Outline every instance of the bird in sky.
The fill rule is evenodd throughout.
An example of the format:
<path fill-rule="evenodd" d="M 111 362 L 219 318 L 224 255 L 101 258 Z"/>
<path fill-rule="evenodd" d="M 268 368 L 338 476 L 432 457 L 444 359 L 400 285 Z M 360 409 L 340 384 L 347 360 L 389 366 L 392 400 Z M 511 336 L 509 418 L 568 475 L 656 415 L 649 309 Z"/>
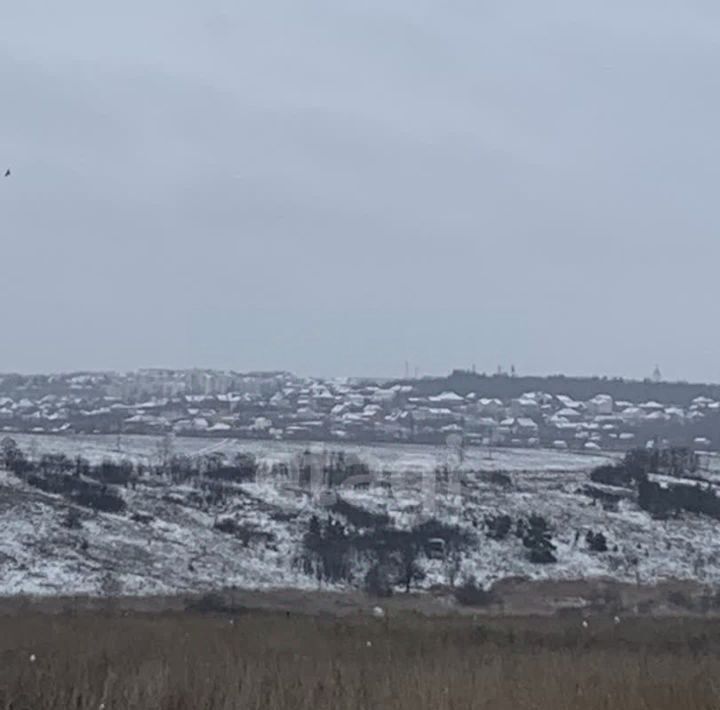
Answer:
<path fill-rule="evenodd" d="M 6 178 L 11 176 L 11 170 L 9 168 L 5 171 L 4 176 Z"/>

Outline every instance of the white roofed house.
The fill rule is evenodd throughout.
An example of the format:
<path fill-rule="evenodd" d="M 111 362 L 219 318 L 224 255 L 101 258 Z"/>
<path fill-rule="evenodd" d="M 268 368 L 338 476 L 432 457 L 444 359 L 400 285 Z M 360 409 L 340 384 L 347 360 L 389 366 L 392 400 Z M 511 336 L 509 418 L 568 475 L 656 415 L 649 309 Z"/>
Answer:
<path fill-rule="evenodd" d="M 513 417 L 530 417 L 537 416 L 540 411 L 540 404 L 535 398 L 524 394 L 522 397 L 512 400 L 510 404 L 510 411 Z"/>
<path fill-rule="evenodd" d="M 570 397 L 566 395 L 559 394 L 555 397 L 563 408 L 575 409 L 579 411 L 583 410 L 585 407 L 584 403 L 577 401 Z"/>
<path fill-rule="evenodd" d="M 277 408 L 281 408 L 290 409 L 292 405 L 291 404 L 283 392 L 277 392 L 271 396 L 268 403 L 273 407 Z"/>
<path fill-rule="evenodd" d="M 330 414 L 330 418 L 341 418 L 346 412 L 350 411 L 350 407 L 348 403 L 340 403 L 342 404 L 337 404 L 331 409 Z"/>
<path fill-rule="evenodd" d="M 445 407 L 428 407 L 423 406 L 415 408 L 412 413 L 414 421 L 418 424 L 422 425 L 443 426 L 454 423 L 458 423 L 461 418 L 450 409 Z"/>
<path fill-rule="evenodd" d="M 23 398 L 13 407 L 21 414 L 25 414 L 30 413 L 37 410 L 37 406 L 35 402 L 27 398 Z"/>
<path fill-rule="evenodd" d="M 686 415 L 686 419 L 691 422 L 701 420 L 705 418 L 706 414 L 706 410 L 693 409 L 692 406 Z"/>
<path fill-rule="evenodd" d="M 367 404 L 363 409 L 361 413 L 362 418 L 367 421 L 380 421 L 383 417 L 384 413 L 382 407 L 376 404 Z"/>
<path fill-rule="evenodd" d="M 555 413 L 554 416 L 556 418 L 561 418 L 570 422 L 579 422 L 582 418 L 582 414 L 579 410 L 572 408 L 568 407 L 564 407 Z"/>
<path fill-rule="evenodd" d="M 438 395 L 429 397 L 428 400 L 431 406 L 455 409 L 462 407 L 466 404 L 465 398 L 454 392 L 447 392 L 447 391 Z"/>
<path fill-rule="evenodd" d="M 686 417 L 684 409 L 680 407 L 673 406 L 666 408 L 665 412 L 668 416 L 672 422 L 679 423 L 683 423 Z"/>
<path fill-rule="evenodd" d="M 498 427 L 497 432 L 500 434 L 509 434 L 514 440 L 518 440 L 527 444 L 529 439 L 537 440 L 539 429 L 538 424 L 532 419 L 528 417 L 521 417 L 515 418 L 511 417 L 502 421 Z"/>
<path fill-rule="evenodd" d="M 361 411 L 346 411 L 342 414 L 328 419 L 327 424 L 335 431 L 343 431 L 346 435 L 355 436 L 362 438 L 367 438 L 373 435 L 377 425 L 384 419 L 384 412 L 381 406 L 374 404 L 366 404 Z"/>
<path fill-rule="evenodd" d="M 188 419 L 181 419 L 174 422 L 172 426 L 172 430 L 177 433 L 179 433 L 192 430 L 192 420 Z"/>
<path fill-rule="evenodd" d="M 210 425 L 207 419 L 203 417 L 197 417 L 192 420 L 192 428 L 197 431 L 206 431 Z"/>
<path fill-rule="evenodd" d="M 394 389 L 378 389 L 370 396 L 370 401 L 374 404 L 380 405 L 388 409 L 398 398 L 398 390 Z"/>
<path fill-rule="evenodd" d="M 580 423 L 577 421 L 571 421 L 564 417 L 555 414 L 546 420 L 547 427 L 551 430 L 555 430 L 552 435 L 563 440 L 571 436 L 580 429 Z"/>
<path fill-rule="evenodd" d="M 507 418 L 500 421 L 494 433 L 495 439 L 495 443 L 505 443 L 512 435 L 512 429 L 515 420 L 512 418 Z"/>
<path fill-rule="evenodd" d="M 138 413 L 123 420 L 123 430 L 127 432 L 136 432 L 141 433 L 147 428 L 162 430 L 169 428 L 170 423 L 166 418 L 150 414 Z"/>
<path fill-rule="evenodd" d="M 376 433 L 380 434 L 385 438 L 392 440 L 404 441 L 410 439 L 412 432 L 412 417 L 409 412 L 398 409 L 385 416 L 381 422 L 375 424 L 375 429 Z"/>
<path fill-rule="evenodd" d="M 533 392 L 529 392 L 522 395 L 523 398 L 527 398 L 535 400 L 540 406 L 552 405 L 555 399 L 553 395 L 546 392 L 540 391 Z"/>
<path fill-rule="evenodd" d="M 610 415 L 613 413 L 614 405 L 613 399 L 610 395 L 604 394 L 598 394 L 589 400 L 586 404 L 588 414 L 592 416 Z"/>
<path fill-rule="evenodd" d="M 309 397 L 315 410 L 320 411 L 329 412 L 335 404 L 337 400 L 326 385 L 322 384 L 318 384 L 310 388 Z"/>
<path fill-rule="evenodd" d="M 218 421 L 206 429 L 207 433 L 212 433 L 227 432 L 231 430 L 231 425 L 223 421 Z"/>
<path fill-rule="evenodd" d="M 273 425 L 272 420 L 266 417 L 260 416 L 255 417 L 252 423 L 249 428 L 253 431 L 262 432 L 269 432 Z"/>
<path fill-rule="evenodd" d="M 518 417 L 515 422 L 515 430 L 517 434 L 528 435 L 536 435 L 538 431 L 538 424 L 532 419 L 528 417 Z"/>
<path fill-rule="evenodd" d="M 424 439 L 434 439 L 440 437 L 443 427 L 454 424 L 462 424 L 463 420 L 463 416 L 457 412 L 452 411 L 450 408 L 437 406 L 418 406 L 410 412 L 412 416 L 413 432 L 415 436 L 419 436 Z"/>
<path fill-rule="evenodd" d="M 492 436 L 496 431 L 500 423 L 495 418 L 473 415 L 465 416 L 464 424 L 464 428 L 471 438 L 482 439 Z M 476 435 L 474 438 L 472 435 Z"/>
<path fill-rule="evenodd" d="M 506 408 L 502 401 L 496 398 L 479 398 L 476 404 L 477 412 L 484 416 L 499 417 L 504 416 Z"/>
<path fill-rule="evenodd" d="M 413 387 L 409 385 L 396 385 L 391 388 L 395 393 L 395 398 L 393 401 L 393 406 L 398 407 L 406 408 L 413 391 Z"/>
<path fill-rule="evenodd" d="M 611 415 L 598 415 L 593 418 L 592 421 L 604 429 L 609 431 L 623 423 L 623 421 L 619 414 L 613 414 Z"/>
<path fill-rule="evenodd" d="M 645 419 L 647 413 L 638 407 L 631 406 L 623 410 L 620 415 L 625 423 L 632 425 L 641 424 Z"/>
<path fill-rule="evenodd" d="M 350 393 L 344 398 L 344 402 L 352 409 L 358 411 L 362 410 L 365 404 L 365 397 L 358 393 Z"/>
<path fill-rule="evenodd" d="M 691 407 L 693 409 L 705 409 L 710 405 L 714 403 L 714 400 L 704 396 L 698 396 L 692 400 Z"/>

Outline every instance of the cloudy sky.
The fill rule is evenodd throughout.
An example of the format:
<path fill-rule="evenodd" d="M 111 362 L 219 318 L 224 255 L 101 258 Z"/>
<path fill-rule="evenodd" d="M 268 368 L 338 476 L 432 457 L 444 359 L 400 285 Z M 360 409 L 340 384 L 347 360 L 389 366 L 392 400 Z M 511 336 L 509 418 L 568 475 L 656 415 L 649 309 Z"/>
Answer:
<path fill-rule="evenodd" d="M 599 2 L 512 0 L 304 0 L 111 0 L 24 0 L 0 3 L 0 166 L 14 172 L 0 183 L 0 371 L 206 366 L 240 369 L 285 368 L 309 375 L 402 374 L 405 360 L 425 374 L 473 364 L 488 372 L 514 363 L 521 373 L 558 372 L 647 376 L 657 362 L 667 378 L 720 380 L 720 199 L 720 5 L 714 0 L 610 0 Z"/>

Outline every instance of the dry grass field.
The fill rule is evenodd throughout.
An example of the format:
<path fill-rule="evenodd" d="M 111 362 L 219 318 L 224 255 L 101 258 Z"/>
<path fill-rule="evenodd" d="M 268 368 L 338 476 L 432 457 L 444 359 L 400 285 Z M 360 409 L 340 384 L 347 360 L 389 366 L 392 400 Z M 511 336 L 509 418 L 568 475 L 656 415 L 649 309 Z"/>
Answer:
<path fill-rule="evenodd" d="M 366 614 L 341 617 L 250 611 L 236 614 L 97 612 L 49 614 L 30 611 L 0 617 L 0 710 L 150 710 L 342 710 L 467 710 L 472 708 L 553 710 L 606 708 L 616 710 L 696 710 L 720 707 L 720 622 L 697 619 L 624 619 L 617 625 L 610 619 L 593 618 L 585 629 L 578 618 L 520 618 L 424 617 L 410 612 L 375 620 Z"/>

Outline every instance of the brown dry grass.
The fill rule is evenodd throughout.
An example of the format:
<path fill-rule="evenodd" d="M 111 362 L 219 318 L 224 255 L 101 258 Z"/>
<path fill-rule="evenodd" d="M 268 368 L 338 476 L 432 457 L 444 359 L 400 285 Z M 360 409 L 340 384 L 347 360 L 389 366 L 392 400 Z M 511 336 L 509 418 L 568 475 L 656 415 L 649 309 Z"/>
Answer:
<path fill-rule="evenodd" d="M 610 708 L 617 710 L 696 710 L 720 706 L 720 623 L 697 620 L 627 620 L 619 625 L 595 620 L 584 630 L 577 619 L 517 619 L 425 618 L 409 613 L 381 621 L 364 617 L 328 618 L 256 611 L 234 616 L 180 613 L 47 615 L 28 613 L 0 618 L 0 708 L 7 710 L 84 709 L 222 710 L 239 709 L 385 710 L 467 710 L 471 708 L 556 710 Z"/>

